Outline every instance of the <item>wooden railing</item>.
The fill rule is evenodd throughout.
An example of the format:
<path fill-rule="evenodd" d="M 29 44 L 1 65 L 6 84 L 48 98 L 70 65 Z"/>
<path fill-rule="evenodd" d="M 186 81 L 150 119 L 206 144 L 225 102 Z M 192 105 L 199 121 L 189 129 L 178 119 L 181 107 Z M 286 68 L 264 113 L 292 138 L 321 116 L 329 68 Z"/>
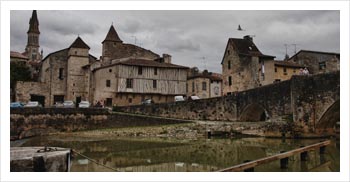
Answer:
<path fill-rule="evenodd" d="M 285 169 L 288 167 L 288 163 L 289 157 L 300 153 L 300 157 L 301 161 L 307 161 L 308 151 L 313 150 L 319 149 L 320 154 L 324 154 L 325 150 L 325 147 L 331 143 L 331 142 L 332 141 L 328 140 L 322 142 L 303 147 L 289 151 L 285 152 L 286 151 L 281 151 L 281 153 L 252 161 L 247 161 L 244 163 L 230 167 L 220 170 L 218 171 L 221 172 L 240 172 L 244 171 L 246 172 L 250 172 L 254 171 L 254 167 L 271 162 L 276 160 L 280 160 L 280 165 L 281 169 Z"/>

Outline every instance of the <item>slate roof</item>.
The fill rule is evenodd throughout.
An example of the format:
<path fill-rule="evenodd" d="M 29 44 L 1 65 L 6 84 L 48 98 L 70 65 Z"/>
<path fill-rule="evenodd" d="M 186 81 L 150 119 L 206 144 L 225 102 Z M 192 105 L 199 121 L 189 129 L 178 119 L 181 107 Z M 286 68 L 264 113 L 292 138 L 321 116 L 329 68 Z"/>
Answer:
<path fill-rule="evenodd" d="M 30 59 L 28 57 L 18 52 L 12 51 L 10 51 L 10 57 L 24 59 Z"/>
<path fill-rule="evenodd" d="M 33 10 L 32 14 L 32 18 L 31 16 L 29 23 L 30 24 L 29 29 L 27 33 L 36 33 L 40 34 L 39 27 L 38 29 L 39 24 L 38 17 L 37 19 L 37 14 L 36 10 Z"/>
<path fill-rule="evenodd" d="M 113 25 L 111 25 L 111 26 L 106 36 L 106 37 L 102 43 L 104 43 L 106 41 L 118 42 L 122 42 L 122 41 L 119 37 Z"/>
<path fill-rule="evenodd" d="M 69 48 L 77 48 L 90 49 L 90 47 L 78 36 L 76 40 L 71 44 Z"/>

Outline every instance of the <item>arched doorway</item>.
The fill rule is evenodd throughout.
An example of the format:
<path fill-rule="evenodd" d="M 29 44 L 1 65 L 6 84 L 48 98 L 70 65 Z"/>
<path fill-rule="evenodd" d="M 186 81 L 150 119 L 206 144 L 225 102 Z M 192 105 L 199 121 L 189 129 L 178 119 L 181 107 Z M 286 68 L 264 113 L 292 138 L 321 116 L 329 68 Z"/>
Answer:
<path fill-rule="evenodd" d="M 265 121 L 269 119 L 269 115 L 267 111 L 263 107 L 258 104 L 248 104 L 250 105 L 246 106 L 240 115 L 240 119 L 238 120 L 243 121 L 254 122 L 261 121 Z"/>
<path fill-rule="evenodd" d="M 341 101 L 337 100 L 330 106 L 328 108 L 323 114 L 319 121 L 316 124 L 316 131 L 319 132 L 335 133 L 335 128 L 338 122 L 339 124 L 340 120 L 340 102 Z"/>

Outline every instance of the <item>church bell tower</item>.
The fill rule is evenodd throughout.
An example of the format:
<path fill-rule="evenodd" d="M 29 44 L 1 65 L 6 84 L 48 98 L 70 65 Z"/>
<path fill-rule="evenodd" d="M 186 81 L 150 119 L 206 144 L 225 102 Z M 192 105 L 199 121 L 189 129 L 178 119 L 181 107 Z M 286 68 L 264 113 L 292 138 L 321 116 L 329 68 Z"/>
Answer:
<path fill-rule="evenodd" d="M 39 51 L 40 46 L 39 43 L 39 37 L 40 33 L 39 28 L 39 23 L 36 10 L 33 10 L 32 15 L 29 22 L 29 29 L 27 32 L 28 38 L 26 47 L 25 52 L 29 59 L 29 61 L 41 61 L 42 57 L 42 56 Z"/>

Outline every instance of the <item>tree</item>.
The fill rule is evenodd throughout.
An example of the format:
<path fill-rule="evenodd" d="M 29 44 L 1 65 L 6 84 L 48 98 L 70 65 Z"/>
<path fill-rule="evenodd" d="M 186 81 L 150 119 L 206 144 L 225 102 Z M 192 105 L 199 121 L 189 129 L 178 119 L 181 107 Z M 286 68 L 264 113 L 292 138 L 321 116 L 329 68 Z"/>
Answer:
<path fill-rule="evenodd" d="M 22 62 L 11 62 L 10 67 L 10 87 L 11 87 L 13 91 L 15 87 L 17 81 L 32 81 L 31 76 L 31 72 L 28 66 Z"/>

